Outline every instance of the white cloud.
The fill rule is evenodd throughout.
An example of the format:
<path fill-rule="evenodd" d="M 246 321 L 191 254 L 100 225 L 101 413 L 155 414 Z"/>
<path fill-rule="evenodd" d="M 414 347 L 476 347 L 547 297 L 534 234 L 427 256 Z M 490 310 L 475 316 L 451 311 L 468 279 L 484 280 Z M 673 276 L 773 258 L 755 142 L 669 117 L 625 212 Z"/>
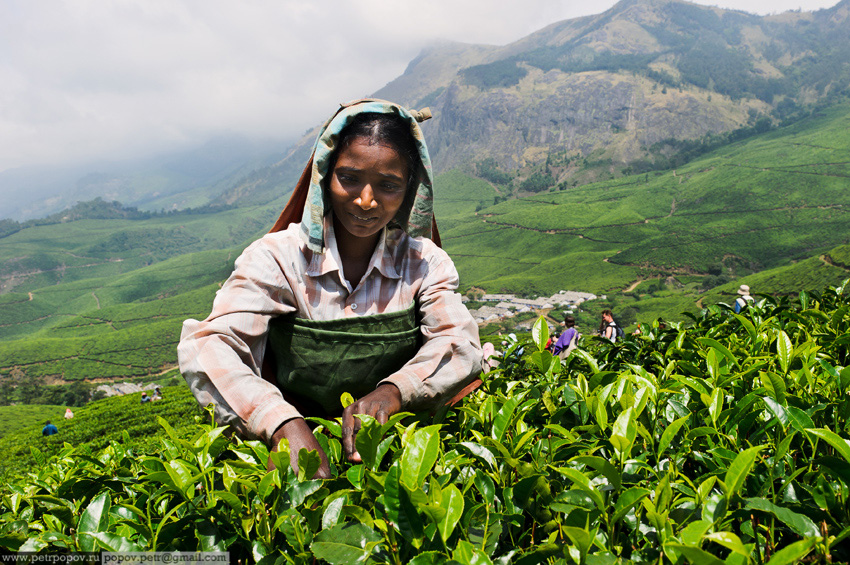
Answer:
<path fill-rule="evenodd" d="M 615 3 L 607 0 L 593 7 L 571 0 L 526 0 L 519 2 L 484 0 L 436 0 L 426 3 L 385 0 L 257 0 L 241 2 L 223 0 L 4 0 L 0 5 L 0 170 L 18 166 L 130 155 L 199 142 L 219 131 L 282 137 L 300 133 L 324 119 L 339 102 L 374 92 L 400 74 L 424 45 L 443 39 L 475 43 L 506 44 L 555 21 L 601 11 Z M 836 0 L 700 2 L 764 13 L 796 8 L 815 9 L 834 4 Z"/>

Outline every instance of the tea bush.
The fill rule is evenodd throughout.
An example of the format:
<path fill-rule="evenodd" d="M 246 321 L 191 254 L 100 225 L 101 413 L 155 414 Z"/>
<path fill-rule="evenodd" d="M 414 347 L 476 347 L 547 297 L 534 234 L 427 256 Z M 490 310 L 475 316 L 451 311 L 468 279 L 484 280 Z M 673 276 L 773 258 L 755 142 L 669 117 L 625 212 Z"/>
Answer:
<path fill-rule="evenodd" d="M 842 286 L 791 298 L 765 299 L 737 315 L 724 305 L 707 307 L 688 324 L 657 323 L 617 344 L 588 337 L 565 363 L 544 350 L 547 327 L 539 320 L 530 339 L 509 347 L 499 368 L 485 375 L 485 385 L 456 409 L 425 415 L 397 414 L 384 426 L 366 416 L 355 443 L 364 462 L 352 465 L 342 458 L 339 421 L 316 420 L 319 440 L 330 460 L 332 479 L 312 480 L 319 463 L 316 453 L 301 452 L 297 472 L 289 468 L 286 442 L 271 456 L 278 469 L 267 472 L 268 449 L 259 442 L 227 439 L 222 428 L 200 422 L 181 434 L 164 421 L 160 452 L 141 456 L 123 441 L 112 441 L 103 451 L 68 446 L 24 477 L 3 488 L 0 504 L 0 545 L 10 550 L 227 550 L 232 560 L 274 563 L 582 563 L 771 564 L 848 561 L 850 462 L 848 387 L 850 383 L 850 297 Z"/>

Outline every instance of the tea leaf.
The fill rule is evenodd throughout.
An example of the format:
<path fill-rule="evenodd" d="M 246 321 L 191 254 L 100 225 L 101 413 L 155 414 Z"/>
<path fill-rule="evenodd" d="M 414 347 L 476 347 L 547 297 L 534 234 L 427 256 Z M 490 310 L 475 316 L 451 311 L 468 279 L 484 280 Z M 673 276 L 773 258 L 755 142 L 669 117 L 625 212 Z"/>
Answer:
<path fill-rule="evenodd" d="M 90 501 L 80 518 L 78 528 L 79 532 L 101 532 L 107 529 L 109 522 L 109 514 L 111 506 L 110 496 L 108 492 L 103 492 Z"/>
<path fill-rule="evenodd" d="M 627 458 L 630 454 L 636 435 L 636 426 L 634 418 L 634 411 L 631 407 L 620 414 L 613 426 L 610 440 L 612 444 L 621 454 L 621 459 Z"/>
<path fill-rule="evenodd" d="M 671 549 L 685 557 L 691 563 L 702 565 L 725 565 L 724 562 L 705 551 L 699 548 L 676 543 L 664 543 L 665 552 L 670 552 Z"/>
<path fill-rule="evenodd" d="M 767 565 L 788 565 L 800 563 L 805 556 L 810 552 L 817 542 L 817 539 L 808 539 L 795 542 L 776 552 L 767 563 Z"/>
<path fill-rule="evenodd" d="M 659 458 L 666 450 L 678 432 L 685 424 L 689 420 L 690 416 L 683 416 L 670 423 L 664 431 L 658 444 L 657 454 Z"/>
<path fill-rule="evenodd" d="M 745 450 L 739 453 L 729 467 L 725 476 L 725 481 L 727 489 L 727 496 L 731 498 L 743 487 L 744 483 L 754 464 L 759 452 L 763 450 L 766 446 L 759 445 Z"/>
<path fill-rule="evenodd" d="M 545 351 L 546 344 L 549 338 L 549 331 L 548 324 L 543 316 L 540 316 L 535 322 L 532 328 L 532 339 L 537 347 L 539 352 Z"/>
<path fill-rule="evenodd" d="M 844 439 L 833 432 L 827 429 L 807 428 L 806 431 L 825 440 L 850 464 L 850 442 Z"/>
<path fill-rule="evenodd" d="M 438 458 L 440 442 L 439 437 L 440 425 L 433 425 L 416 431 L 403 450 L 400 462 L 400 481 L 411 490 L 419 489 Z"/>
<path fill-rule="evenodd" d="M 790 339 L 784 331 L 780 330 L 777 333 L 777 355 L 783 374 L 787 374 L 789 365 L 790 365 L 792 358 L 793 345 Z"/>
<path fill-rule="evenodd" d="M 454 484 L 450 484 L 443 490 L 442 495 L 441 507 L 446 511 L 444 517 L 438 524 L 438 528 L 441 537 L 444 542 L 448 540 L 461 517 L 463 513 L 464 505 L 463 496 L 458 488 Z"/>
<path fill-rule="evenodd" d="M 778 506 L 763 498 L 749 498 L 746 502 L 745 509 L 759 510 L 773 515 L 787 526 L 798 535 L 805 537 L 815 537 L 820 535 L 819 530 L 815 524 L 808 516 L 797 513 L 787 508 Z"/>
<path fill-rule="evenodd" d="M 349 523 L 347 524 L 339 524 L 328 530 L 322 530 L 315 538 L 310 547 L 316 557 L 334 565 L 341 565 L 365 562 L 372 553 L 373 549 L 383 538 L 378 533 L 361 523 Z"/>
<path fill-rule="evenodd" d="M 705 538 L 721 545 L 742 556 L 749 558 L 752 553 L 752 546 L 748 547 L 744 545 L 738 536 L 730 532 L 716 532 L 707 534 Z"/>
<path fill-rule="evenodd" d="M 778 402 L 783 405 L 786 403 L 786 385 L 784 379 L 775 373 L 769 371 L 767 372 L 760 372 L 760 378 L 761 384 L 765 387 L 770 395 Z"/>
<path fill-rule="evenodd" d="M 651 493 L 648 489 L 637 487 L 633 487 L 621 493 L 616 502 L 614 508 L 614 513 L 611 519 L 615 522 L 620 520 L 644 498 Z"/>

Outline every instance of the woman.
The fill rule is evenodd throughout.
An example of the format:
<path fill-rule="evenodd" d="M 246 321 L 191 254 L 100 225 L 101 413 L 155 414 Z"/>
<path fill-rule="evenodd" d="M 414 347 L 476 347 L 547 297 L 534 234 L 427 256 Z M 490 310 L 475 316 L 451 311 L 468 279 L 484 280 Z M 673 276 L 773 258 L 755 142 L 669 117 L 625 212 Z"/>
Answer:
<path fill-rule="evenodd" d="M 178 349 L 181 370 L 200 404 L 214 403 L 218 422 L 231 425 L 242 437 L 259 437 L 275 449 L 282 438 L 289 440 L 291 465 L 296 469 L 300 449 L 317 450 L 323 462 L 316 476 L 330 477 L 328 462 L 304 417 L 340 415 L 340 393 L 349 392 L 358 400 L 342 411 L 342 445 L 348 460 L 359 462 L 354 439 L 360 424 L 357 414 L 370 415 L 382 423 L 401 410 L 431 408 L 446 402 L 474 380 L 481 370 L 482 356 L 476 324 L 457 295 L 458 276 L 452 262 L 431 238 L 439 241 L 433 220 L 431 163 L 417 121 L 429 117 L 384 101 L 366 100 L 344 105 L 323 127 L 301 180 L 272 232 L 249 246 L 236 262 L 236 269 L 218 293 L 210 315 L 205 321 L 186 320 Z"/>
<path fill-rule="evenodd" d="M 618 325 L 614 320 L 612 311 L 609 309 L 604 309 L 601 314 L 600 334 L 611 341 L 616 343 L 618 336 Z"/>
<path fill-rule="evenodd" d="M 575 348 L 579 335 L 575 327 L 575 319 L 573 315 L 566 314 L 562 323 L 566 329 L 558 339 L 553 348 L 553 354 L 557 355 L 562 359 L 566 359 Z"/>

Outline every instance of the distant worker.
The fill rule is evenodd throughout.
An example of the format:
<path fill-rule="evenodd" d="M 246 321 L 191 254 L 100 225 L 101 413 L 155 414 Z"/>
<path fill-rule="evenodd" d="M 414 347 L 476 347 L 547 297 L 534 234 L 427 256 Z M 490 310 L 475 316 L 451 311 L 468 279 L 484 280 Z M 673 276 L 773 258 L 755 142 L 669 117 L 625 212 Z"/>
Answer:
<path fill-rule="evenodd" d="M 614 320 L 612 311 L 609 309 L 602 310 L 602 319 L 599 332 L 603 336 L 613 342 L 616 342 L 624 336 L 624 332 Z"/>
<path fill-rule="evenodd" d="M 47 421 L 42 431 L 42 436 L 49 436 L 54 435 L 58 433 L 58 428 L 49 421 Z"/>
<path fill-rule="evenodd" d="M 740 296 L 736 300 L 734 304 L 734 313 L 740 313 L 747 304 L 754 301 L 754 299 L 750 294 L 750 289 L 748 285 L 742 283 L 737 291 Z"/>
<path fill-rule="evenodd" d="M 75 416 L 74 415 L 70 408 L 66 408 L 66 413 L 65 411 L 64 418 L 67 419 L 71 419 Z"/>
<path fill-rule="evenodd" d="M 562 323 L 565 327 L 565 331 L 560 336 L 555 344 L 552 353 L 557 355 L 562 359 L 566 359 L 575 348 L 579 335 L 575 327 L 575 319 L 573 315 L 566 314 Z"/>
<path fill-rule="evenodd" d="M 156 387 L 155 387 L 153 395 L 151 400 L 153 401 L 157 401 L 163 399 L 162 394 L 159 386 L 158 386 Z"/>
<path fill-rule="evenodd" d="M 140 401 L 142 404 L 147 403 L 151 401 L 151 399 L 147 394 L 146 392 L 143 392 L 141 396 L 141 400 Z"/>

